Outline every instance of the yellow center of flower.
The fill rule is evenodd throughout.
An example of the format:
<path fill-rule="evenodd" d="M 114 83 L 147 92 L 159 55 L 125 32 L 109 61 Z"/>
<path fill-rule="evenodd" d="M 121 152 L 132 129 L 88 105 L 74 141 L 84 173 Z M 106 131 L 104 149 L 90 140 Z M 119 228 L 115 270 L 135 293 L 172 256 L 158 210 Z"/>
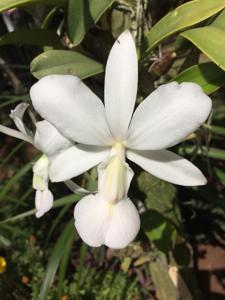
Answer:
<path fill-rule="evenodd" d="M 124 147 L 121 143 L 117 143 L 112 147 L 111 154 L 112 158 L 109 161 L 104 171 L 102 184 L 101 193 L 106 200 L 110 203 L 114 204 L 121 200 L 122 200 L 125 195 L 125 184 L 126 174 L 125 155 L 125 151 Z"/>
<path fill-rule="evenodd" d="M 7 263 L 4 257 L 0 256 L 0 273 L 3 273 L 5 271 Z"/>

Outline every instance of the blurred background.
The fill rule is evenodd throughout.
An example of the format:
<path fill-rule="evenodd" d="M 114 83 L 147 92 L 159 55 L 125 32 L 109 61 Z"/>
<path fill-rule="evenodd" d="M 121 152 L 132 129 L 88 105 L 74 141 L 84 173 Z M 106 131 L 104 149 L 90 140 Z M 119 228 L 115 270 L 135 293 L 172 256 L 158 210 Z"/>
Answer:
<path fill-rule="evenodd" d="M 55 299 L 139 300 L 208 299 L 213 300 L 225 299 L 225 168 L 225 107 L 224 103 L 225 63 L 225 1 L 200 0 L 192 1 L 164 0 L 78 1 L 42 1 L 0 0 L 0 33 L 0 124 L 14 128 L 9 116 L 10 111 L 21 101 L 29 101 L 29 89 L 36 80 L 50 73 L 75 74 L 81 77 L 92 90 L 103 99 L 104 69 L 108 54 L 116 37 L 127 28 L 131 31 L 135 39 L 139 56 L 139 83 L 137 104 L 158 86 L 171 80 L 198 82 L 213 100 L 213 110 L 207 122 L 197 131 L 172 150 L 186 157 L 202 170 L 209 182 L 205 187 L 186 188 L 172 185 L 150 175 L 133 165 L 136 174 L 129 195 L 142 212 L 142 228 L 136 240 L 128 247 L 119 251 L 106 248 L 90 248 L 81 241 L 74 228 L 73 211 L 75 203 L 82 196 L 73 194 L 63 183 L 50 185 L 55 197 L 55 207 L 42 218 L 36 219 L 34 215 L 34 192 L 32 188 L 32 164 L 40 154 L 28 143 L 0 134 L 0 299 L 9 300 L 16 299 L 20 300 Z M 154 27 L 169 12 L 185 3 L 196 2 L 200 6 L 181 12 L 181 17 L 175 25 L 168 19 L 168 28 L 174 26 L 168 35 L 163 35 L 167 28 L 166 24 Z M 196 40 L 184 30 L 198 28 L 206 30 L 210 27 L 220 27 L 221 39 L 207 33 Z M 95 169 L 76 179 L 84 187 L 95 191 L 97 175 Z M 215 5 L 213 12 L 204 17 L 204 5 Z M 185 23 L 185 16 L 194 22 Z M 47 55 L 47 60 L 43 60 L 43 53 Z M 150 28 L 155 28 L 155 34 Z M 182 12 L 184 17 L 182 26 Z"/>

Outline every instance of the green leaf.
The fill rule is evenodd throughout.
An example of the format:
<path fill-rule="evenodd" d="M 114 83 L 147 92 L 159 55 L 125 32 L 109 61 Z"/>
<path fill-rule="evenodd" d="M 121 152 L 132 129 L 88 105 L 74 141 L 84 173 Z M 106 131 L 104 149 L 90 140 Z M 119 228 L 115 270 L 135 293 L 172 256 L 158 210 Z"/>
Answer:
<path fill-rule="evenodd" d="M 218 89 L 225 84 L 225 72 L 215 65 L 216 64 L 210 63 L 205 63 L 201 64 L 192 66 L 189 68 L 180 73 L 177 77 L 172 80 L 180 83 L 185 82 L 193 82 L 200 85 L 206 94 L 210 94 L 214 92 Z"/>
<path fill-rule="evenodd" d="M 225 0 L 194 0 L 186 3 L 180 6 L 173 11 L 169 13 L 164 17 L 155 25 L 153 27 L 147 34 L 143 41 L 141 48 L 141 52 L 144 57 L 147 54 L 160 42 L 165 38 L 181 30 L 198 23 L 206 19 L 215 14 L 221 10 L 225 7 Z"/>
<path fill-rule="evenodd" d="M 51 30 L 35 29 L 22 29 L 12 32 L 8 33 L 0 37 L 0 46 L 12 44 L 17 44 L 21 45 L 26 44 L 30 45 L 49 46 L 57 47 L 61 48 L 62 46 L 60 39 L 56 33 L 54 33 L 56 32 Z"/>
<path fill-rule="evenodd" d="M 66 205 L 70 203 L 74 203 L 82 198 L 84 196 L 81 194 L 72 194 L 61 198 L 54 201 L 53 208 L 60 207 Z M 0 224 L 5 224 L 5 223 L 18 221 L 24 219 L 24 218 L 35 214 L 36 213 L 36 209 L 32 209 L 32 210 L 27 211 L 23 213 L 17 215 L 4 220 L 0 222 Z"/>
<path fill-rule="evenodd" d="M 1 0 L 0 3 L 0 12 L 2 12 L 8 10 L 12 8 L 28 5 L 32 5 L 41 4 L 50 5 L 65 6 L 67 2 L 67 0 Z"/>
<path fill-rule="evenodd" d="M 72 74 L 77 76 L 83 79 L 103 72 L 103 65 L 88 57 L 78 52 L 63 50 L 50 50 L 41 54 L 34 59 L 31 63 L 31 72 L 38 80 L 44 76 L 52 74 Z"/>
<path fill-rule="evenodd" d="M 59 237 L 55 246 L 52 252 L 47 268 L 44 280 L 43 281 L 40 293 L 39 299 L 42 300 L 46 300 L 47 298 L 48 292 L 50 287 L 54 280 L 56 272 L 58 268 L 60 262 L 64 254 L 66 244 L 67 245 L 68 244 L 75 233 L 74 222 L 74 220 L 70 220 L 72 221 L 69 221 Z"/>
<path fill-rule="evenodd" d="M 225 30 L 225 9 L 221 12 L 220 13 L 210 25 L 214 25 L 212 26 L 217 27 L 223 30 Z"/>
<path fill-rule="evenodd" d="M 225 70 L 225 31 L 220 29 L 220 28 L 212 26 L 204 26 L 206 27 L 192 29 L 184 32 L 181 34 L 182 36 L 190 41 L 197 47 L 216 64 L 221 68 Z"/>
<path fill-rule="evenodd" d="M 215 173 L 216 177 L 220 180 L 221 184 L 225 185 L 225 172 L 221 169 L 214 167 L 213 170 Z"/>
<path fill-rule="evenodd" d="M 225 150 L 223 150 L 216 148 L 210 148 L 208 149 L 205 147 L 204 146 L 200 148 L 196 151 L 196 148 L 191 146 L 185 146 L 185 149 L 184 147 L 180 147 L 179 150 L 179 154 L 183 155 L 188 154 L 193 154 L 193 153 L 198 155 L 215 159 L 221 160 L 225 160 Z"/>
<path fill-rule="evenodd" d="M 77 235 L 75 234 L 73 234 L 67 241 L 67 242 L 64 247 L 64 251 L 62 259 L 60 265 L 58 275 L 57 285 L 57 289 L 58 299 L 61 300 L 62 298 L 62 294 L 64 283 L 66 277 L 66 273 L 68 266 L 69 260 L 71 256 L 71 253 L 74 241 Z M 74 225 L 73 227 L 73 233 L 75 230 Z"/>
<path fill-rule="evenodd" d="M 149 240 L 154 243 L 158 250 L 163 251 L 161 252 L 167 253 L 173 250 L 176 240 L 177 233 L 176 229 L 172 223 L 166 218 L 161 214 L 156 211 L 152 210 L 148 211 L 141 215 L 141 226 Z"/>
<path fill-rule="evenodd" d="M 67 21 L 68 27 L 68 34 L 74 46 L 79 44 L 83 39 L 86 32 L 92 25 L 96 23 L 106 10 L 109 6 L 110 7 L 114 0 L 100 0 L 102 1 L 96 0 L 69 0 L 68 7 L 68 17 Z"/>
<path fill-rule="evenodd" d="M 141 172 L 138 177 L 138 181 L 139 189 L 146 195 L 145 202 L 147 208 L 158 212 L 175 223 L 179 224 L 180 217 L 180 213 L 175 200 L 176 192 L 176 188 L 171 184 L 167 182 L 163 181 L 158 178 L 153 176 L 146 172 Z"/>
<path fill-rule="evenodd" d="M 1 190 L 0 195 L 0 201 L 4 200 L 4 198 L 7 194 L 18 181 L 26 174 L 31 170 L 32 166 L 32 162 L 29 162 L 14 175 L 4 186 Z M 34 158 L 33 163 L 35 160 Z"/>

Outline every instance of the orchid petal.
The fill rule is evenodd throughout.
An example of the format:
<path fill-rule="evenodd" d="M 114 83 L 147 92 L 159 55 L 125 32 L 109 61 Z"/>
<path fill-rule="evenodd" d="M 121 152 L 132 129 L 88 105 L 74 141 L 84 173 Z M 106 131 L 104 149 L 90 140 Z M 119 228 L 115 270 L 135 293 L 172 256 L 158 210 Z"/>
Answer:
<path fill-rule="evenodd" d="M 29 104 L 27 103 L 21 103 L 17 105 L 14 110 L 11 110 L 10 117 L 14 122 L 19 131 L 25 135 L 30 135 L 30 133 L 26 127 L 25 126 L 23 120 L 24 114 L 27 109 L 29 106 Z"/>
<path fill-rule="evenodd" d="M 53 204 L 53 196 L 50 190 L 47 189 L 43 191 L 37 190 L 36 192 L 35 199 L 36 213 L 36 217 L 39 218 L 41 217 L 52 208 Z"/>
<path fill-rule="evenodd" d="M 30 91 L 30 95 L 34 106 L 38 113 L 45 119 L 54 125 L 64 136 L 73 141 L 90 145 L 106 145 L 111 143 L 111 136 L 106 119 L 103 104 L 97 96 L 77 77 L 70 75 L 51 75 L 41 78 L 37 83 L 33 85 Z"/>
<path fill-rule="evenodd" d="M 51 181 L 56 182 L 68 180 L 81 174 L 93 167 L 105 159 L 109 154 L 109 149 L 104 147 L 90 146 L 81 145 L 73 146 L 61 153 L 51 160 L 50 171 L 50 177 Z"/>
<path fill-rule="evenodd" d="M 113 135 L 116 140 L 123 140 L 127 136 L 127 131 L 134 108 L 137 92 L 138 70 L 137 55 L 134 41 L 132 36 L 129 31 L 124 31 L 115 42 L 110 52 L 106 66 L 105 81 L 105 108 L 109 125 Z"/>
<path fill-rule="evenodd" d="M 128 159 L 129 159 L 137 164 L 146 171 L 157 177 L 169 182 L 180 185 L 189 186 L 194 186 L 203 185 L 207 183 L 206 179 L 199 169 L 187 160 L 176 154 L 170 151 L 166 150 L 158 150 L 154 151 L 127 151 L 127 155 Z"/>
<path fill-rule="evenodd" d="M 33 174 L 34 172 L 33 179 L 33 188 L 42 191 L 48 188 L 49 174 L 49 166 L 50 162 L 46 155 L 42 155 L 36 162 L 33 166 Z"/>
<path fill-rule="evenodd" d="M 128 148 L 140 150 L 156 150 L 170 147 L 180 142 L 191 133 L 194 131 L 205 121 L 209 114 L 211 109 L 211 99 L 203 93 L 201 87 L 193 83 L 185 83 L 179 84 L 175 82 L 171 82 L 171 83 L 160 86 L 141 103 L 135 112 L 130 125 L 127 143 Z"/>
<path fill-rule="evenodd" d="M 88 194 L 93 193 L 93 191 L 89 191 L 89 190 L 83 188 L 77 184 L 72 180 L 67 180 L 63 182 L 65 183 L 64 184 L 74 193 L 81 193 Z"/>
<path fill-rule="evenodd" d="M 75 222 L 75 226 L 82 239 L 89 245 L 93 247 L 98 247 L 104 244 L 111 248 L 117 249 L 126 247 L 130 243 L 131 243 L 137 234 L 140 228 L 140 218 L 137 210 L 133 203 L 128 199 L 124 199 L 116 204 L 111 204 L 98 194 L 94 196 L 90 195 L 86 196 L 79 201 L 75 207 L 74 214 Z"/>
<path fill-rule="evenodd" d="M 44 120 L 36 123 L 36 130 L 34 138 L 34 143 L 36 147 L 44 153 L 49 156 L 51 156 L 55 155 L 72 146 L 72 143 L 61 134 L 52 124 L 47 121 Z"/>

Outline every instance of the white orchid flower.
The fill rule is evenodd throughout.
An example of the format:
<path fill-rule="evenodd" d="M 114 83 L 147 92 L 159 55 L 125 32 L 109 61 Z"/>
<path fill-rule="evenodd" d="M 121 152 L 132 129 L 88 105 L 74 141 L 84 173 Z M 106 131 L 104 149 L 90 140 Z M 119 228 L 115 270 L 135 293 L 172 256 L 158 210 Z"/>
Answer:
<path fill-rule="evenodd" d="M 78 143 L 77 145 L 64 151 L 51 161 L 50 174 L 51 181 L 61 181 L 77 176 L 101 162 L 99 169 L 99 190 L 97 194 L 85 196 L 75 207 L 75 225 L 82 239 L 91 246 L 99 246 L 104 244 L 112 248 L 122 248 L 128 245 L 135 237 L 140 227 L 140 220 L 137 210 L 134 205 L 127 197 L 127 193 L 132 176 L 132 171 L 125 161 L 126 157 L 150 173 L 164 180 L 177 184 L 189 186 L 206 184 L 206 179 L 199 169 L 187 160 L 166 149 L 175 145 L 183 140 L 200 126 L 207 118 L 211 109 L 211 99 L 205 95 L 200 87 L 193 83 L 184 83 L 180 84 L 173 82 L 160 86 L 141 103 L 133 114 L 137 92 L 138 66 L 135 45 L 131 34 L 127 31 L 119 36 L 112 48 L 106 65 L 105 82 L 105 107 L 100 99 L 77 77 L 70 75 L 52 75 L 44 77 L 32 86 L 30 93 L 33 105 L 39 114 L 53 125 L 70 140 Z"/>
<path fill-rule="evenodd" d="M 36 161 L 33 167 L 33 187 L 36 191 L 35 199 L 36 213 L 36 217 L 41 217 L 48 211 L 52 208 L 53 204 L 53 196 L 51 192 L 48 188 L 49 178 L 49 173 L 50 159 L 54 158 L 60 153 L 64 150 L 72 146 L 72 144 L 69 140 L 62 136 L 56 128 L 48 122 L 44 120 L 45 121 L 36 122 L 36 128 L 35 135 L 26 127 L 23 121 L 24 114 L 27 109 L 29 105 L 28 103 L 20 103 L 15 109 L 11 111 L 10 116 L 13 120 L 16 126 L 19 131 L 0 125 L 0 131 L 8 135 L 21 139 L 30 143 L 34 145 L 39 150 L 44 153 L 41 158 Z"/>

